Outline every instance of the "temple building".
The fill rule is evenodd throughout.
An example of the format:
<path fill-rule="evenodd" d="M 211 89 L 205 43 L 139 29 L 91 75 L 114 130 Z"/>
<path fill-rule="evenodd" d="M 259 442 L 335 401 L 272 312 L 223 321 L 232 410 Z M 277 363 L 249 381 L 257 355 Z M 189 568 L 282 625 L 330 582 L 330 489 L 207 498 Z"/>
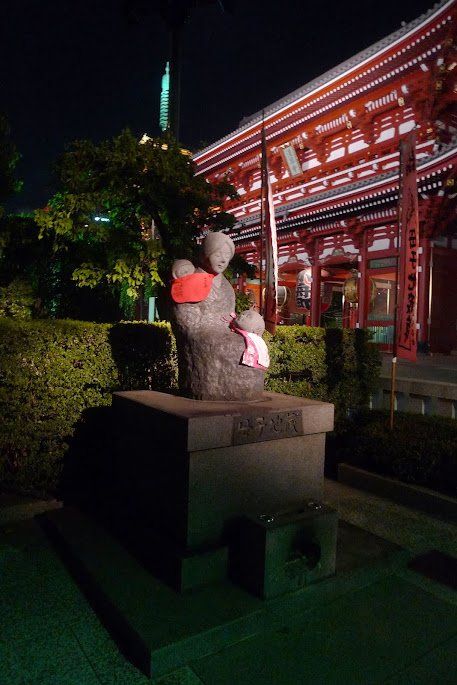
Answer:
<path fill-rule="evenodd" d="M 442 353 L 457 350 L 457 108 L 457 0 L 443 0 L 432 9 L 379 42 L 242 122 L 237 129 L 193 156 L 199 173 L 212 181 L 226 176 L 240 196 L 228 205 L 237 222 L 231 234 L 237 250 L 248 262 L 258 265 L 258 278 L 252 282 L 240 281 L 238 285 L 259 301 L 260 289 L 261 214 L 260 210 L 261 174 L 261 129 L 265 128 L 278 236 L 279 288 L 278 323 L 371 328 L 375 341 L 388 348 L 393 338 L 398 240 L 400 141 L 415 128 L 420 231 L 418 303 L 417 321 L 419 349 Z"/>

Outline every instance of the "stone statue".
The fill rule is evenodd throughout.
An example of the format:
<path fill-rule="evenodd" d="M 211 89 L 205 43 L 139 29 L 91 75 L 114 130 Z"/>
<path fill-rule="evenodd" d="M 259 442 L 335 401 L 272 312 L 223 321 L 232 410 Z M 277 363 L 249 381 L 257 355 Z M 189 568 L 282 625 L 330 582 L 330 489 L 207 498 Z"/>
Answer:
<path fill-rule="evenodd" d="M 175 262 L 172 269 L 174 280 L 171 287 L 172 301 L 172 326 L 177 342 L 180 395 L 194 399 L 220 401 L 248 401 L 260 399 L 263 393 L 265 369 L 269 362 L 265 343 L 260 337 L 264 329 L 263 319 L 256 312 L 248 311 L 237 317 L 233 314 L 235 307 L 235 292 L 223 274 L 234 254 L 234 242 L 224 233 L 210 233 L 203 239 L 201 265 L 193 271 L 193 265 L 185 259 Z M 249 342 L 246 335 L 256 342 L 256 337 L 261 341 L 260 348 L 254 356 L 249 356 Z"/>

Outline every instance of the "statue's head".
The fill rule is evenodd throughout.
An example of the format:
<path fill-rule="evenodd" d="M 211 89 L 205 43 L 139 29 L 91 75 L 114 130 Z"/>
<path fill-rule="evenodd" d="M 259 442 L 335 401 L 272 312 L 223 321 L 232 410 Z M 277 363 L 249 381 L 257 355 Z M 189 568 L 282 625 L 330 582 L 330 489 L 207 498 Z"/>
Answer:
<path fill-rule="evenodd" d="M 235 317 L 233 321 L 233 326 L 244 331 L 256 334 L 260 336 L 265 332 L 265 325 L 264 320 L 260 314 L 253 310 L 246 310 Z"/>
<path fill-rule="evenodd" d="M 174 279 L 193 274 L 195 271 L 193 264 L 189 260 L 183 259 L 179 259 L 181 260 L 176 260 L 173 264 L 171 269 L 172 275 Z"/>
<path fill-rule="evenodd" d="M 235 250 L 234 243 L 226 234 L 218 232 L 219 233 L 209 233 L 204 239 L 202 245 L 202 265 L 205 270 L 215 275 L 222 273 L 227 267 L 234 254 Z"/>

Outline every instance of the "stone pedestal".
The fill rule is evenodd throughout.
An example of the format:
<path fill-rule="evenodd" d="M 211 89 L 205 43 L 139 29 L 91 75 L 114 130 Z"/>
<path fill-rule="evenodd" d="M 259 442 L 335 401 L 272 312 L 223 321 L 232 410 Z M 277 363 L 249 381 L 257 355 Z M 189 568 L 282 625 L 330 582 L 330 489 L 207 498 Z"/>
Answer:
<path fill-rule="evenodd" d="M 293 511 L 310 500 L 322 500 L 325 433 L 333 429 L 333 405 L 265 391 L 262 400 L 251 402 L 211 402 L 192 400 L 152 391 L 116 392 L 113 397 L 114 428 L 117 438 L 117 449 L 113 465 L 116 480 L 120 483 L 122 495 L 118 497 L 119 515 L 128 517 L 130 524 L 140 528 L 145 549 L 162 577 L 181 591 L 214 579 L 226 572 L 226 550 L 232 529 L 243 515 Z"/>

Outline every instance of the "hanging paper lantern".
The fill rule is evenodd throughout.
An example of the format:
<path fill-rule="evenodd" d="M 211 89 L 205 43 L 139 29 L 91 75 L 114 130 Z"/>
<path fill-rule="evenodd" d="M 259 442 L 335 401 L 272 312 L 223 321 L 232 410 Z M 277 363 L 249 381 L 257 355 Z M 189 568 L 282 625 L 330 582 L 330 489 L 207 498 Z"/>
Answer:
<path fill-rule="evenodd" d="M 277 295 L 277 310 L 281 309 L 282 307 L 286 305 L 290 298 L 290 289 L 285 286 L 278 286 Z M 262 290 L 262 301 L 265 301 L 266 294 L 266 290 L 264 287 Z"/>
<path fill-rule="evenodd" d="M 309 311 L 311 306 L 311 269 L 304 269 L 298 273 L 296 284 L 296 304 L 298 308 Z"/>
<path fill-rule="evenodd" d="M 343 284 L 343 294 L 346 301 L 350 303 L 357 303 L 358 299 L 358 275 L 353 275 L 345 280 Z"/>
<path fill-rule="evenodd" d="M 297 275 L 296 290 L 296 304 L 298 308 L 310 311 L 311 307 L 311 287 L 312 283 L 311 276 L 311 269 L 304 269 Z M 332 284 L 328 282 L 321 282 L 320 290 L 321 312 L 326 311 L 330 307 L 332 300 Z"/>
<path fill-rule="evenodd" d="M 284 286 L 278 286 L 277 297 L 277 302 L 278 308 L 284 307 L 288 302 L 290 298 L 290 291 L 288 287 Z"/>
<path fill-rule="evenodd" d="M 358 303 L 358 275 L 354 274 L 343 282 L 343 293 L 345 300 L 351 303 Z M 376 296 L 377 290 L 376 281 L 371 277 L 369 282 L 370 292 L 370 302 L 373 302 Z"/>
<path fill-rule="evenodd" d="M 372 278 L 370 278 L 370 303 L 374 303 L 374 302 L 376 298 L 378 288 L 377 287 L 375 280 Z"/>

